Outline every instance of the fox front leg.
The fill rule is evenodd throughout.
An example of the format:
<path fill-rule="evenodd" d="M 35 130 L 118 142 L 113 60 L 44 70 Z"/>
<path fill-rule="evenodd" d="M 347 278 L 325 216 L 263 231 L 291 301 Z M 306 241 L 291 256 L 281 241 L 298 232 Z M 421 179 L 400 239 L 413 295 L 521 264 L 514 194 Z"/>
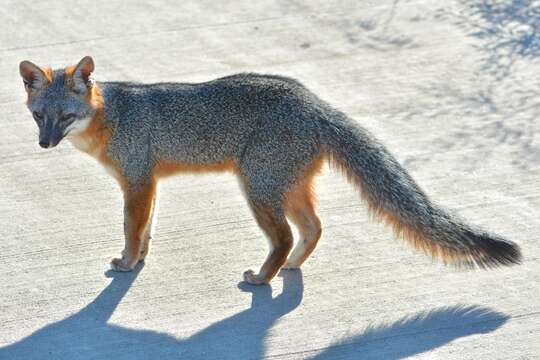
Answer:
<path fill-rule="evenodd" d="M 155 202 L 156 202 L 155 197 L 158 195 L 155 195 L 153 200 L 152 202 L 151 209 L 148 222 L 147 223 L 144 233 L 141 248 L 139 261 L 143 261 L 146 257 L 148 254 L 150 246 L 150 242 L 152 238 L 152 224 L 154 216 Z"/>
<path fill-rule="evenodd" d="M 124 195 L 124 222 L 125 246 L 121 258 L 114 258 L 111 262 L 111 268 L 116 271 L 131 271 L 141 258 L 141 250 L 144 245 L 146 233 L 152 213 L 155 196 L 155 184 L 152 182 L 147 184 L 131 185 L 127 186 Z"/>

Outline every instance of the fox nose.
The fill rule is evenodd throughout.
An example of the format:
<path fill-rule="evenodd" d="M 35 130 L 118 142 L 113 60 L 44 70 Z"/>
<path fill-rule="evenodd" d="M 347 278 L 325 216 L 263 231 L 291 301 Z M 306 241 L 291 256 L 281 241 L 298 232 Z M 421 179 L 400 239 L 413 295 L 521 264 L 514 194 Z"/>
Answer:
<path fill-rule="evenodd" d="M 49 142 L 41 141 L 39 141 L 39 145 L 43 148 L 48 148 L 49 146 Z"/>

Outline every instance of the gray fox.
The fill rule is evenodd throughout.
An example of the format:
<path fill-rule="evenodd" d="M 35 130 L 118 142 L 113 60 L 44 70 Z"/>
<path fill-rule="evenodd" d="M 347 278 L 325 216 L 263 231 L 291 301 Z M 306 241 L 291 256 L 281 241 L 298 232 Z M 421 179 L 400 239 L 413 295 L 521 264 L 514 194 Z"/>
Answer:
<path fill-rule="evenodd" d="M 315 209 L 315 198 L 312 183 L 325 160 L 342 171 L 359 190 L 374 215 L 392 226 L 397 236 L 404 238 L 414 247 L 447 263 L 483 268 L 521 263 L 521 251 L 515 243 L 472 227 L 435 205 L 383 145 L 343 113 L 331 107 L 294 79 L 274 75 L 237 74 L 198 84 L 180 83 L 141 84 L 128 82 L 93 82 L 94 61 L 87 55 L 75 66 L 54 70 L 39 67 L 28 61 L 20 62 L 20 71 L 27 94 L 27 105 L 39 128 L 39 145 L 44 148 L 53 148 L 66 136 L 76 148 L 95 157 L 117 180 L 124 194 L 124 217 L 125 246 L 121 257 L 112 259 L 111 266 L 116 271 L 129 271 L 148 254 L 157 183 L 163 177 L 182 172 L 230 171 L 237 175 L 255 219 L 271 242 L 269 254 L 258 273 L 251 270 L 244 272 L 244 280 L 252 284 L 268 283 L 281 268 L 299 268 L 313 251 L 321 235 L 321 223 Z M 298 227 L 300 238 L 292 252 L 293 238 L 287 218 Z"/>

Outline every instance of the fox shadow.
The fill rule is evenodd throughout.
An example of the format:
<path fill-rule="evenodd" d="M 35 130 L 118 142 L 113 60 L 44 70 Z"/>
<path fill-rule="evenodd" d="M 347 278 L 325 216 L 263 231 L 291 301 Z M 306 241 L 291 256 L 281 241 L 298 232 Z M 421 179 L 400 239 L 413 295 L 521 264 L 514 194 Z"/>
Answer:
<path fill-rule="evenodd" d="M 371 326 L 359 335 L 346 338 L 333 344 L 323 352 L 309 359 L 311 360 L 340 359 L 381 359 L 390 360 L 407 358 L 442 346 L 456 339 L 472 335 L 492 332 L 504 324 L 509 317 L 501 313 L 480 306 L 454 306 L 438 308 L 430 311 L 420 312 L 412 316 L 405 317 L 389 325 Z"/>
<path fill-rule="evenodd" d="M 272 290 L 270 286 L 255 287 L 242 283 L 238 284 L 241 290 L 252 293 L 251 307 L 204 329 L 187 338 L 179 339 L 165 333 L 147 330 L 137 330 L 107 323 L 117 306 L 136 278 L 143 266 L 139 266 L 133 273 L 108 273 L 114 279 L 92 302 L 75 314 L 41 329 L 13 344 L 0 348 L 0 359 L 102 359 L 106 358 L 123 359 L 144 359 L 148 358 L 171 359 L 262 359 L 265 355 L 266 349 L 265 340 L 268 332 L 279 318 L 297 308 L 303 298 L 303 280 L 301 271 L 282 271 L 280 275 L 283 279 L 283 292 L 272 299 Z M 371 358 L 398 359 L 420 353 L 443 345 L 457 338 L 479 333 L 487 333 L 500 327 L 509 317 L 486 308 L 457 306 L 439 309 L 404 318 L 392 324 L 369 328 L 360 334 L 335 343 L 312 359 L 332 359 L 337 357 L 350 359 Z"/>
<path fill-rule="evenodd" d="M 280 275 L 283 279 L 283 292 L 273 299 L 271 286 L 252 286 L 246 283 L 239 283 L 240 290 L 252 293 L 252 300 L 250 308 L 214 324 L 188 338 L 180 339 L 165 333 L 154 331 L 132 329 L 108 323 L 115 309 L 129 289 L 144 265 L 140 264 L 131 273 L 106 272 L 107 277 L 112 277 L 112 281 L 92 302 L 75 314 L 38 330 L 29 336 L 13 344 L 0 348 L 0 359 L 145 359 L 149 358 L 164 359 L 242 359 L 261 358 L 264 354 L 264 340 L 267 332 L 280 317 L 290 312 L 301 303 L 303 292 L 303 283 L 301 271 L 283 271 Z"/>

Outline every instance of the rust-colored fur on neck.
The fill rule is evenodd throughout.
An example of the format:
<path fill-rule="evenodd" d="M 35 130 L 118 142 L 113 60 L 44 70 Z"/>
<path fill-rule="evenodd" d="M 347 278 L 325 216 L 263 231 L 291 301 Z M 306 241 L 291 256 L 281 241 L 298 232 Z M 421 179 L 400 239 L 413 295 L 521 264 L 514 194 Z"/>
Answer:
<path fill-rule="evenodd" d="M 91 154 L 99 154 L 98 160 L 102 161 L 104 156 L 106 156 L 106 149 L 109 141 L 112 134 L 110 126 L 105 123 L 104 118 L 104 105 L 100 90 L 95 84 L 87 94 L 86 100 L 96 111 L 89 125 L 82 133 L 76 136 L 82 139 L 88 144 L 88 148 L 87 152 Z"/>
<path fill-rule="evenodd" d="M 85 100 L 95 109 L 95 113 L 86 129 L 82 132 L 74 136 L 80 141 L 86 144 L 85 148 L 81 150 L 95 157 L 101 164 L 107 168 L 111 168 L 115 170 L 115 177 L 124 191 L 126 186 L 126 181 L 121 174 L 118 164 L 108 155 L 107 151 L 108 145 L 112 135 L 112 129 L 110 125 L 105 122 L 104 115 L 104 102 L 98 85 L 93 85 L 89 90 Z M 70 74 L 69 67 L 65 72 Z"/>

